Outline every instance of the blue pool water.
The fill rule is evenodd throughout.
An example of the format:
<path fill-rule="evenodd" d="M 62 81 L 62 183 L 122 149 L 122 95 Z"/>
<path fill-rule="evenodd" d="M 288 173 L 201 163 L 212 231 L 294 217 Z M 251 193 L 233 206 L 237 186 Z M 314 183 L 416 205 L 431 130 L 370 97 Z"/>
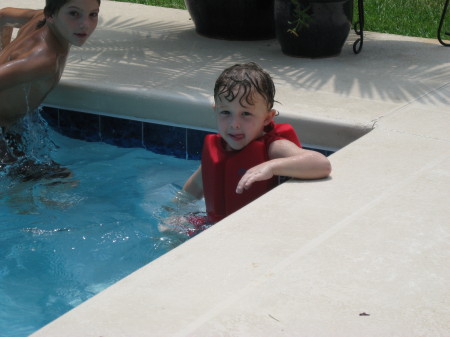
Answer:
<path fill-rule="evenodd" d="M 203 203 L 194 204 L 190 209 L 168 211 L 166 207 L 179 188 L 200 163 L 196 160 L 188 160 L 154 153 L 143 148 L 123 148 L 99 142 L 89 142 L 66 137 L 44 126 L 49 138 L 37 150 L 72 171 L 72 178 L 23 182 L 1 175 L 0 183 L 0 336 L 26 336 L 125 276 L 160 256 L 188 238 L 159 232 L 158 225 L 173 215 L 191 211 L 202 210 Z M 37 139 L 41 141 L 39 129 Z"/>

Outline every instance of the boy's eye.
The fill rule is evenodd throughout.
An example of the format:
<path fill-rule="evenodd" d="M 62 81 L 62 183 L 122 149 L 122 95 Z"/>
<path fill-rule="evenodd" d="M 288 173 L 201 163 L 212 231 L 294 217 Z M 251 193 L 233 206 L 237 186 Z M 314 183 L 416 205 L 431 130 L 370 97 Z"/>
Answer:
<path fill-rule="evenodd" d="M 76 11 L 70 11 L 69 14 L 70 16 L 74 16 L 75 17 L 79 16 L 79 13 Z"/>
<path fill-rule="evenodd" d="M 92 13 L 91 12 L 90 16 L 95 18 L 98 17 L 98 13 L 96 12 Z"/>
<path fill-rule="evenodd" d="M 229 115 L 230 113 L 231 112 L 224 110 L 226 111 L 220 111 L 219 114 L 224 115 Z"/>
<path fill-rule="evenodd" d="M 250 116 L 253 114 L 250 112 L 246 111 L 241 114 L 244 116 Z"/>

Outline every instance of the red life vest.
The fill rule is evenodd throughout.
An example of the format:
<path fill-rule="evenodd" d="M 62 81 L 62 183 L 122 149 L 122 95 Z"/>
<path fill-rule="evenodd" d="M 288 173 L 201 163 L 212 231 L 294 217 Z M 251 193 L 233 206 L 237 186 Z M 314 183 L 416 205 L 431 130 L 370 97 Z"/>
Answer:
<path fill-rule="evenodd" d="M 243 194 L 237 194 L 236 189 L 238 182 L 247 170 L 261 163 L 269 160 L 268 155 L 268 148 L 271 142 L 280 139 L 288 139 L 301 147 L 300 143 L 294 129 L 288 124 L 273 124 L 271 130 L 239 151 L 225 151 L 222 138 L 219 134 L 205 136 L 202 154 L 202 171 L 203 189 L 207 213 L 210 219 L 215 222 L 220 220 L 251 202 L 277 185 L 277 177 L 268 180 L 255 182 L 249 190 L 244 190 Z"/>

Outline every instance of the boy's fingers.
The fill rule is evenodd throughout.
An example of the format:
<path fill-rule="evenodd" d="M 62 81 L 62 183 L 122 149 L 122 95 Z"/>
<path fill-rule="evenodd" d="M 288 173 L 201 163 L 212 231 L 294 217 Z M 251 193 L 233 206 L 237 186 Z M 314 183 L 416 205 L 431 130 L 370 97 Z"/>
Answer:
<path fill-rule="evenodd" d="M 236 191 L 236 193 L 241 194 L 244 190 L 245 189 L 249 189 L 255 180 L 255 177 L 253 176 L 249 177 L 246 175 L 244 175 L 241 179 L 237 186 Z"/>
<path fill-rule="evenodd" d="M 237 194 L 241 194 L 243 191 L 243 187 L 241 187 L 241 182 L 239 182 L 237 186 L 236 191 Z"/>
<path fill-rule="evenodd" d="M 239 182 L 237 186 L 236 191 L 237 194 L 241 194 L 243 191 L 246 184 L 247 178 L 246 180 L 246 175 L 244 175 Z"/>

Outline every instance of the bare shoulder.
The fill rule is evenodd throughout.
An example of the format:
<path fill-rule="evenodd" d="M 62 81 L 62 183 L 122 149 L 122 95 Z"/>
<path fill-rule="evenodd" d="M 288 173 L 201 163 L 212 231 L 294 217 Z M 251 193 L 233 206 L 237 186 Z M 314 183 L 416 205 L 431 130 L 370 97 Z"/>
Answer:
<path fill-rule="evenodd" d="M 67 48 L 63 48 L 57 43 L 55 38 L 48 27 L 46 25 L 37 29 L 34 24 L 31 30 L 19 32 L 23 33 L 11 43 L 9 49 L 5 52 L 8 56 L 8 60 L 12 62 L 16 61 L 21 63 L 27 71 L 33 69 L 40 73 L 45 72 L 57 71 L 59 68 L 64 67 L 65 58 L 67 57 L 69 49 Z M 23 29 L 28 29 L 28 25 L 23 27 Z"/>
<path fill-rule="evenodd" d="M 56 52 L 48 48 L 45 44 L 43 45 L 38 43 L 33 45 L 31 49 L 22 48 L 18 54 L 10 61 L 4 64 L 0 65 L 0 88 L 5 87 L 11 87 L 18 84 L 43 80 L 49 80 L 59 78 L 63 68 L 65 60 L 61 59 Z"/>
<path fill-rule="evenodd" d="M 51 77 L 56 75 L 60 73 L 64 67 L 65 63 L 65 57 L 64 60 L 60 53 L 46 45 L 36 45 L 30 52 L 30 54 L 25 55 L 24 59 L 24 63 L 28 65 L 28 70 L 31 76 L 35 78 L 40 78 Z"/>

